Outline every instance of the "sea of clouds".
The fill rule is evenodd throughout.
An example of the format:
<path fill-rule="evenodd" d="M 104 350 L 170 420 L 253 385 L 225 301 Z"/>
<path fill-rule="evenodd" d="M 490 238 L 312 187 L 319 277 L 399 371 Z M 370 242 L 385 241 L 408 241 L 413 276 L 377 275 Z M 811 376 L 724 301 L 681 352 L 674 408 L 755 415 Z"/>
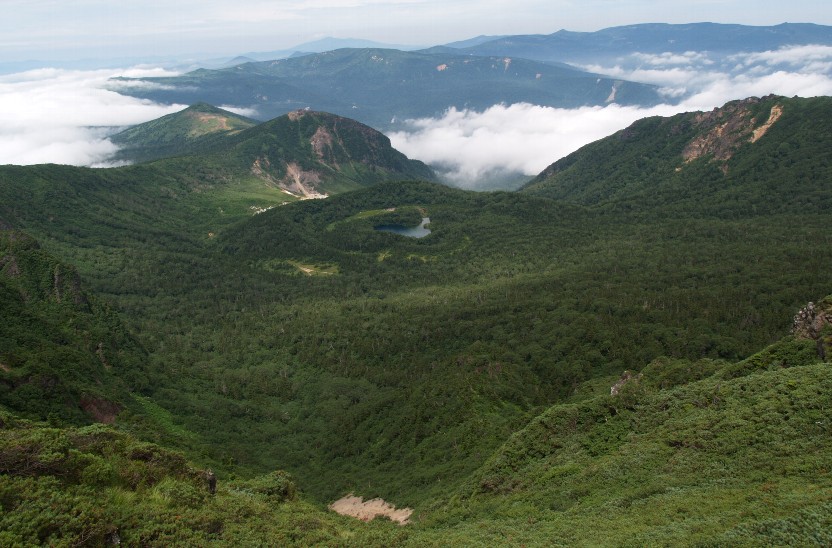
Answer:
<path fill-rule="evenodd" d="M 45 163 L 52 163 L 99 167 L 111 165 L 109 160 L 118 148 L 107 138 L 119 129 L 154 119 L 184 109 L 188 105 L 163 105 L 117 93 L 128 87 L 157 85 L 139 81 L 121 80 L 113 78 L 140 78 L 174 76 L 176 72 L 154 67 L 134 67 L 129 69 L 73 70 L 47 68 L 0 76 L 0 165 L 7 164 L 27 165 Z M 251 114 L 251 110 L 225 107 L 243 114 Z"/>
<path fill-rule="evenodd" d="M 713 109 L 731 100 L 771 94 L 807 97 L 832 94 L 832 46 L 804 46 L 719 57 L 706 52 L 655 55 L 637 54 L 581 68 L 607 76 L 658 85 L 666 103 L 648 108 L 615 105 L 565 109 L 526 104 L 495 105 L 485 111 L 449 110 L 441 117 L 405 121 L 402 129 L 389 135 L 394 146 L 409 156 L 436 166 L 451 184 L 474 189 L 497 177 L 516 180 L 536 175 L 552 162 L 591 142 L 611 134 L 644 117 L 656 115 L 667 116 L 680 112 Z M 44 69 L 0 76 L 0 164 L 57 163 L 105 167 L 117 148 L 106 138 L 119 128 L 143 122 L 183 109 L 186 105 L 162 105 L 118 93 L 124 86 L 149 84 L 111 78 L 126 77 L 173 76 L 174 72 L 152 67 L 135 67 L 131 69 L 83 71 Z M 254 115 L 250 109 L 224 107 L 249 116 Z"/>
<path fill-rule="evenodd" d="M 96 165 L 106 161 L 117 149 L 107 138 L 113 127 L 127 126 L 147 121 L 183 109 L 182 105 L 164 106 L 121 95 L 111 86 L 110 78 L 119 76 L 132 77 L 167 76 L 170 72 L 154 68 L 134 68 L 127 70 L 100 70 L 88 71 L 53 69 L 39 69 L 0 77 L 0 164 L 17 164 L 56 163 L 78 165 Z"/>

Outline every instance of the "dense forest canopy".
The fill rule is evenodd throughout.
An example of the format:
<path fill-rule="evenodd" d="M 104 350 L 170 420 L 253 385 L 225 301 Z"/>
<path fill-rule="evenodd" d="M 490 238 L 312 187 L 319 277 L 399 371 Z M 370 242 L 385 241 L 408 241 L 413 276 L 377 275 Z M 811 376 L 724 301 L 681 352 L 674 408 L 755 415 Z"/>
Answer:
<path fill-rule="evenodd" d="M 3 320 L 0 354 L 0 539 L 9 543 L 127 543 L 368 545 L 465 543 L 825 543 L 830 525 L 829 436 L 822 410 L 829 405 L 830 302 L 832 243 L 829 228 L 831 100 L 769 97 L 731 104 L 715 112 L 648 119 L 555 163 L 520 192 L 473 193 L 404 178 L 406 163 L 363 128 L 337 119 L 343 149 L 332 148 L 328 161 L 356 182 L 347 160 L 378 176 L 367 185 L 332 184 L 327 200 L 287 200 L 280 186 L 250 170 L 252 160 L 271 147 L 322 157 L 311 144 L 328 115 L 309 113 L 211 138 L 172 158 L 127 167 L 96 170 L 64 166 L 0 167 L 0 292 Z M 353 522 L 325 511 L 323 505 L 351 492 L 415 509 L 412 525 Z M 431 235 L 417 239 L 375 230 L 387 224 L 415 225 L 429 216 Z M 814 298 L 809 325 L 792 333 L 794 314 Z M 217 492 L 210 494 L 208 474 L 217 478 Z"/>

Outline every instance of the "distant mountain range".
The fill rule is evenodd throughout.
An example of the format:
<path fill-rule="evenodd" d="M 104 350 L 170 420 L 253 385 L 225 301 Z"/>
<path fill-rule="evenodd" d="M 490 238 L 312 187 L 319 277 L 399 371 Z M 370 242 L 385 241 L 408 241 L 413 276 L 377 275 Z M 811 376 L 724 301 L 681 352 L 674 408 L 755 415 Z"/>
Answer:
<path fill-rule="evenodd" d="M 798 24 L 786 23 L 774 26 L 754 26 L 708 23 L 680 24 L 661 24 L 657 23 L 614 27 L 592 32 L 577 32 L 561 30 L 549 35 L 522 35 L 487 38 L 482 37 L 468 41 L 458 42 L 425 50 L 429 52 L 448 51 L 480 56 L 509 56 L 549 62 L 581 63 L 596 62 L 635 53 L 677 53 L 706 51 L 721 54 L 772 50 L 791 45 L 832 45 L 832 27 L 812 24 Z"/>
<path fill-rule="evenodd" d="M 370 40 L 349 38 L 326 37 L 321 39 L 303 43 L 287 49 L 262 52 L 252 52 L 246 53 L 240 56 L 255 61 L 262 61 L 273 60 L 315 53 L 321 53 L 338 49 L 350 48 L 355 49 L 394 49 L 404 51 L 410 51 L 424 49 L 424 46 L 416 46 L 384 43 Z"/>
<path fill-rule="evenodd" d="M 495 104 L 524 102 L 566 108 L 610 103 L 648 105 L 659 103 L 659 94 L 654 86 L 632 83 L 585 72 L 568 66 L 507 57 L 480 57 L 450 53 L 420 53 L 386 49 L 343 49 L 334 51 L 266 62 L 250 63 L 219 70 L 199 70 L 172 78 L 150 78 L 141 80 L 151 85 L 131 87 L 123 93 L 164 103 L 192 103 L 230 104 L 257 109 L 258 118 L 271 118 L 299 108 L 311 108 L 350 117 L 381 129 L 393 127 L 398 119 L 439 116 L 449 108 L 485 109 Z"/>

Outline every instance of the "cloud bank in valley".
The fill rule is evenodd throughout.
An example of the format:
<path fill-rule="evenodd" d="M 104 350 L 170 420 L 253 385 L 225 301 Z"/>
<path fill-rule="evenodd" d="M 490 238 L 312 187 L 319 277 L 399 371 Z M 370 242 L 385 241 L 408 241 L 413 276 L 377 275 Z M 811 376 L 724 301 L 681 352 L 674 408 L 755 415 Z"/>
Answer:
<path fill-rule="evenodd" d="M 404 129 L 390 135 L 393 145 L 409 156 L 436 166 L 452 184 L 475 189 L 480 179 L 488 178 L 497 170 L 532 177 L 556 160 L 587 144 L 624 128 L 639 119 L 650 116 L 668 116 L 681 112 L 713 109 L 731 100 L 771 94 L 808 97 L 832 94 L 832 46 L 800 46 L 765 52 L 733 55 L 718 59 L 704 52 L 654 55 L 638 54 L 630 56 L 611 66 L 595 65 L 581 68 L 613 77 L 654 84 L 660 87 L 668 103 L 649 108 L 625 107 L 618 105 L 572 109 L 561 109 L 524 104 L 496 105 L 482 112 L 451 109 L 442 117 L 407 121 Z"/>
<path fill-rule="evenodd" d="M 77 165 L 94 165 L 107 160 L 117 148 L 106 138 L 115 128 L 143 122 L 183 109 L 182 105 L 164 106 L 122 95 L 108 88 L 108 80 L 115 76 L 140 77 L 170 75 L 161 69 L 134 68 L 120 71 L 105 70 L 79 71 L 44 69 L 9 75 L 0 76 L 0 118 L 4 121 L 0 128 L 0 164 L 16 164 L 57 163 Z"/>

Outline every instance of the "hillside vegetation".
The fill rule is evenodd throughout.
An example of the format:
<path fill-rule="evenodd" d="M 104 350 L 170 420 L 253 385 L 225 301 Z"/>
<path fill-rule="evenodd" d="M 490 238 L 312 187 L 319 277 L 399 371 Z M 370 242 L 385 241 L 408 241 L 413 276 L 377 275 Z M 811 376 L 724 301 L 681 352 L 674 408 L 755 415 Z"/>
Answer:
<path fill-rule="evenodd" d="M 49 421 L 49 408 L 24 409 L 5 396 L 0 489 L 10 542 L 83 543 L 110 535 L 158 546 L 180 537 L 183 544 L 490 545 L 825 543 L 830 520 L 827 409 L 830 300 L 823 300 L 793 321 L 796 311 L 832 288 L 828 167 L 817 151 L 828 149 L 829 100 L 770 98 L 734 104 L 714 113 L 648 120 L 563 160 L 522 193 L 472 193 L 418 181 L 386 181 L 319 200 L 296 201 L 255 214 L 249 205 L 277 189 L 229 176 L 257 130 L 264 144 L 286 128 L 305 128 L 301 119 L 258 126 L 229 138 L 225 154 L 175 158 L 127 168 L 97 170 L 58 166 L 0 167 L 0 216 L 5 235 L 25 230 L 50 258 L 35 272 L 54 273 L 54 259 L 74 271 L 91 300 L 109 303 L 137 350 L 135 367 L 111 369 L 116 387 L 139 404 L 118 414 L 112 427 L 82 426 L 88 419 L 78 413 L 74 426 L 22 421 Z M 411 526 L 353 521 L 323 511 L 323 506 L 350 492 L 414 509 Z M 44 305 L 22 299 L 5 258 L 3 319 L 12 333 L 26 333 L 22 319 L 50 303 L 54 279 L 41 282 Z M 67 348 L 79 347 L 77 387 L 91 381 L 97 341 L 56 313 L 39 330 L 68 329 Z M 417 239 L 375 230 L 384 224 L 415 225 L 428 216 L 431 235 Z M 708 139 L 713 129 L 734 120 L 738 137 L 732 141 Z M 19 337 L 0 355 L 26 356 L 31 342 Z M 55 517 L 42 520 L 28 510 L 51 499 Z M 200 476 L 210 466 L 219 480 L 212 497 Z M 33 398 L 53 397 L 43 384 L 29 383 Z M 101 435 L 116 440 L 106 452 L 94 445 Z M 693 141 L 700 154 L 686 162 L 683 155 Z M 49 524 L 66 520 L 66 540 Z M 171 459 L 177 463 L 161 473 L 152 467 Z M 17 362 L 0 374 L 8 385 Z M 148 480 L 135 479 L 135 469 L 147 470 Z M 607 184 L 587 189 L 602 173 Z M 155 441 L 153 450 L 133 446 Z"/>

